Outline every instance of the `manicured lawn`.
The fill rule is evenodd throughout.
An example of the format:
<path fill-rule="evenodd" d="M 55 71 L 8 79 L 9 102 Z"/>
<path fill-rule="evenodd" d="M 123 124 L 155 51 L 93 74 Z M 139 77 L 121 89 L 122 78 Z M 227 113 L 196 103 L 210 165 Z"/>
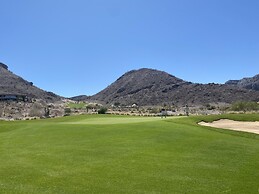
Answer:
<path fill-rule="evenodd" d="M 86 105 L 88 104 L 81 102 L 79 103 L 69 103 L 68 106 L 70 108 L 74 108 L 79 109 L 86 108 Z"/>
<path fill-rule="evenodd" d="M 215 129 L 200 126 L 195 123 L 201 120 L 211 121 L 224 117 L 239 120 L 259 120 L 259 115 L 232 115 L 200 117 L 165 118 L 112 116 L 106 115 L 77 116 L 43 120 L 7 122 L 0 122 L 0 193 L 198 193 L 258 193 L 259 185 L 259 140 L 258 135 Z"/>

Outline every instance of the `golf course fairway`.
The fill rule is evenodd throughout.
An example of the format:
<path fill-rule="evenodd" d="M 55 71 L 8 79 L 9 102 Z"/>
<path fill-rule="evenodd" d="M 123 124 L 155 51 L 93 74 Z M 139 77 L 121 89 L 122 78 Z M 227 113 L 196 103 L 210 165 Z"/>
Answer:
<path fill-rule="evenodd" d="M 197 116 L 185 117 L 170 117 L 162 119 L 158 117 L 140 117 L 101 115 L 90 115 L 72 116 L 53 119 L 26 121 L 0 122 L 0 193 L 107 193 L 206 193 L 259 193 L 259 135 L 242 132 L 232 131 L 197 125 L 201 121 L 211 121 L 226 118 L 234 120 L 247 121 L 259 120 L 259 114 L 245 114 L 243 115 Z"/>

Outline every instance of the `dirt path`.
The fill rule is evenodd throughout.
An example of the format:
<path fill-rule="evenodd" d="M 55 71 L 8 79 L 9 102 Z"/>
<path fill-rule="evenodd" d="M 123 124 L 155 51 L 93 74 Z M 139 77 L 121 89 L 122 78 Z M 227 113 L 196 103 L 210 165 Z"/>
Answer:
<path fill-rule="evenodd" d="M 248 122 L 236 121 L 225 119 L 220 119 L 222 120 L 215 121 L 211 123 L 203 122 L 197 123 L 204 126 L 208 126 L 218 128 L 231 129 L 229 130 L 241 131 L 248 132 L 252 133 L 259 134 L 259 122 Z"/>

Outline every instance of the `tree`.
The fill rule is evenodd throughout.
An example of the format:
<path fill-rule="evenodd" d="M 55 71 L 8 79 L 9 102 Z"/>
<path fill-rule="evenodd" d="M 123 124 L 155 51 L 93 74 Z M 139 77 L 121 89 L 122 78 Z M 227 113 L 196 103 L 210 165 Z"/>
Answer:
<path fill-rule="evenodd" d="M 93 105 L 89 104 L 86 106 L 87 114 L 89 111 L 89 109 L 93 109 Z"/>

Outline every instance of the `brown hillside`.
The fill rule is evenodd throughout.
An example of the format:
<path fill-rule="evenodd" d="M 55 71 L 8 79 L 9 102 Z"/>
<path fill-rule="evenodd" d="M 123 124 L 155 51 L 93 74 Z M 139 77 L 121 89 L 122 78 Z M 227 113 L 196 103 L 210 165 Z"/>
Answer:
<path fill-rule="evenodd" d="M 244 78 L 240 80 L 230 80 L 225 83 L 229 85 L 234 85 L 240 87 L 240 88 L 244 88 L 254 90 L 259 91 L 259 74 L 256 75 L 256 76 L 249 78 Z"/>
<path fill-rule="evenodd" d="M 219 84 L 196 84 L 182 80 L 165 72 L 152 69 L 143 68 L 145 69 L 134 70 L 126 73 L 109 86 L 89 99 L 96 100 L 108 104 L 112 104 L 117 102 L 126 105 L 130 105 L 134 103 L 141 105 L 161 105 L 165 103 L 180 105 L 190 104 L 191 105 L 203 105 L 209 103 L 230 103 L 243 100 L 259 101 L 259 92 L 237 87 L 233 85 Z"/>
<path fill-rule="evenodd" d="M 33 85 L 33 83 L 27 81 L 8 70 L 8 66 L 2 63 L 0 63 L 0 95 L 6 94 L 25 95 L 31 98 L 41 99 L 45 101 L 52 102 L 56 101 L 61 99 L 61 97 L 51 92 L 47 92 Z"/>

